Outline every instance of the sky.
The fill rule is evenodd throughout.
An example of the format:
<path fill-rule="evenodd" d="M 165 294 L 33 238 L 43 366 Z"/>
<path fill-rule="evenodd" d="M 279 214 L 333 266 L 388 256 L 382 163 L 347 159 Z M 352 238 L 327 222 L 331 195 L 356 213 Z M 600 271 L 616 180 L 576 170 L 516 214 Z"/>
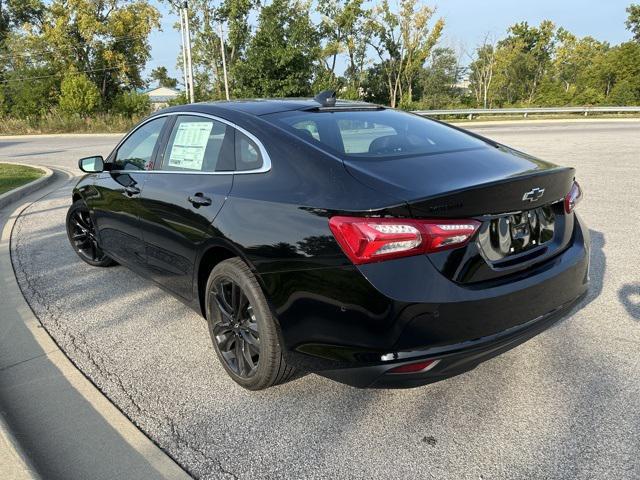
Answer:
<path fill-rule="evenodd" d="M 549 19 L 578 36 L 589 36 L 615 44 L 631 39 L 631 35 L 624 25 L 627 15 L 625 10 L 633 0 L 455 0 L 425 0 L 428 5 L 437 7 L 436 15 L 445 18 L 445 26 L 440 45 L 471 53 L 488 33 L 499 39 L 506 35 L 507 28 L 516 22 L 525 21 L 535 26 L 545 19 Z M 147 66 L 147 73 L 157 66 L 166 66 L 172 76 L 181 79 L 182 72 L 177 68 L 177 56 L 181 47 L 180 32 L 173 29 L 173 25 L 179 21 L 179 17 L 168 10 L 164 3 L 153 2 L 158 7 L 163 15 L 162 22 L 162 31 L 153 32 L 150 38 L 152 49 L 152 57 Z"/>

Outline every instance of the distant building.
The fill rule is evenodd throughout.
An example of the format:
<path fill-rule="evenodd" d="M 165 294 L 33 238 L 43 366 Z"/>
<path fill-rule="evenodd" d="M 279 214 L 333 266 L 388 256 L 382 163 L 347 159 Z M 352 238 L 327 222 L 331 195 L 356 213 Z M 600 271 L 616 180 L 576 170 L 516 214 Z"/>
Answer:
<path fill-rule="evenodd" d="M 469 79 L 462 79 L 453 86 L 465 93 L 470 93 L 471 89 L 471 83 Z"/>
<path fill-rule="evenodd" d="M 159 86 L 160 87 L 151 88 L 143 91 L 142 93 L 149 96 L 152 107 L 154 111 L 168 106 L 169 101 L 173 100 L 181 94 L 181 92 L 177 90 L 171 88 Z"/>

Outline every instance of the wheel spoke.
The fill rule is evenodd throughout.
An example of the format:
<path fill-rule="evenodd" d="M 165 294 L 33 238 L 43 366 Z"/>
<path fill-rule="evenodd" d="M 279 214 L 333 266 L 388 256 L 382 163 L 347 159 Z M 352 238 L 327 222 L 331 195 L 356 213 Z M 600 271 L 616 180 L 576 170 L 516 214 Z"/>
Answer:
<path fill-rule="evenodd" d="M 247 373 L 250 373 L 255 367 L 255 365 L 249 348 L 249 344 L 243 339 L 240 343 L 244 361 L 247 368 Z"/>
<path fill-rule="evenodd" d="M 224 294 L 222 292 L 218 292 L 214 294 L 214 299 L 217 305 L 218 309 L 224 318 L 225 322 L 229 322 L 233 320 L 233 313 L 230 308 L 228 304 L 224 298 Z"/>
<path fill-rule="evenodd" d="M 248 320 L 245 325 L 248 331 L 249 331 L 257 337 L 259 333 L 258 329 L 258 325 L 256 321 L 252 320 Z"/>
<path fill-rule="evenodd" d="M 245 330 L 241 332 L 242 337 L 249 347 L 253 349 L 256 353 L 260 353 L 260 344 L 259 339 L 255 336 L 249 331 Z"/>
<path fill-rule="evenodd" d="M 238 373 L 242 376 L 246 375 L 246 361 L 244 357 L 243 350 L 243 341 L 239 339 L 235 342 L 235 355 L 238 366 Z"/>
<path fill-rule="evenodd" d="M 84 218 L 82 218 L 82 216 L 79 212 L 75 214 L 73 219 L 77 225 L 81 227 L 81 228 L 89 231 L 90 227 L 86 222 Z"/>

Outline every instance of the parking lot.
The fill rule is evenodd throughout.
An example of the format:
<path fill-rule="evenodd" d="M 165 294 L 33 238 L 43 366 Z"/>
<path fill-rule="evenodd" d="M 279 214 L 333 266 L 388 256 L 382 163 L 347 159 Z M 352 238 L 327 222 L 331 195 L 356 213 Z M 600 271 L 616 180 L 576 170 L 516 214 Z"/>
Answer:
<path fill-rule="evenodd" d="M 586 194 L 578 210 L 591 229 L 592 245 L 591 289 L 580 309 L 545 333 L 457 378 L 412 390 L 357 390 L 311 374 L 264 392 L 246 392 L 229 379 L 215 357 L 204 320 L 163 291 L 123 267 L 96 269 L 81 262 L 68 244 L 64 224 L 72 183 L 29 206 L 18 220 L 12 235 L 12 260 L 22 292 L 41 322 L 69 357 L 132 421 L 191 474 L 200 478 L 444 478 L 456 479 L 533 478 L 599 478 L 638 479 L 640 475 L 640 247 L 636 225 L 640 218 L 640 121 L 601 122 L 500 124 L 472 127 L 477 132 L 547 160 L 577 168 L 577 177 Z M 0 159 L 72 170 L 81 156 L 108 153 L 118 136 L 0 138 Z"/>

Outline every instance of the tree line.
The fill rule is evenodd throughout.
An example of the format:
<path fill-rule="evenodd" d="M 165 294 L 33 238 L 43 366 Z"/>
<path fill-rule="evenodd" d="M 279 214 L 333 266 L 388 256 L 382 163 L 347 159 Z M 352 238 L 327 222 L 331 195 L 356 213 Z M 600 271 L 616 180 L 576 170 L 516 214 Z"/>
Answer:
<path fill-rule="evenodd" d="M 382 1 L 370 6 L 362 0 L 272 0 L 266 4 L 256 0 L 189 0 L 189 11 L 193 42 L 196 100 L 224 99 L 223 52 L 228 72 L 231 97 L 284 97 L 309 96 L 326 88 L 337 89 L 341 98 L 366 100 L 406 109 L 473 107 L 594 105 L 640 105 L 640 5 L 629 5 L 626 25 L 631 39 L 616 46 L 591 37 L 579 37 L 547 20 L 536 26 L 523 22 L 513 24 L 501 39 L 486 38 L 469 53 L 440 45 L 447 21 L 437 15 L 436 9 L 420 0 Z M 175 88 L 177 80 L 170 77 L 165 66 L 155 67 L 150 78 L 144 78 L 145 66 L 150 59 L 149 33 L 160 27 L 160 12 L 149 0 L 0 0 L 0 116 L 33 117 L 55 111 L 68 115 L 88 116 L 97 112 L 113 112 L 131 116 L 147 113 L 149 100 L 138 92 L 152 81 Z"/>

